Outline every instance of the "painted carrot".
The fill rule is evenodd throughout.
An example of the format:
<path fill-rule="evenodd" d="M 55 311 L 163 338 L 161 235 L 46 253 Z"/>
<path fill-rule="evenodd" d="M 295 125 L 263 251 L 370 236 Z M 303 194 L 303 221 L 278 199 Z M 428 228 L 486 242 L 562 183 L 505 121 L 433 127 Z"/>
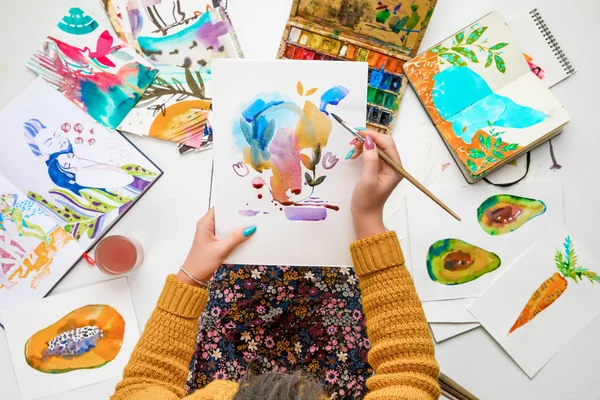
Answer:
<path fill-rule="evenodd" d="M 597 273 L 583 267 L 577 265 L 577 255 L 574 249 L 570 235 L 564 241 L 565 256 L 560 249 L 556 250 L 555 258 L 556 266 L 559 272 L 555 272 L 552 276 L 543 282 L 530 298 L 515 322 L 513 326 L 509 329 L 509 334 L 524 325 L 530 321 L 541 312 L 552 304 L 566 291 L 568 283 L 567 278 L 571 279 L 578 284 L 586 277 L 592 284 L 596 283 L 600 283 L 600 277 Z"/>

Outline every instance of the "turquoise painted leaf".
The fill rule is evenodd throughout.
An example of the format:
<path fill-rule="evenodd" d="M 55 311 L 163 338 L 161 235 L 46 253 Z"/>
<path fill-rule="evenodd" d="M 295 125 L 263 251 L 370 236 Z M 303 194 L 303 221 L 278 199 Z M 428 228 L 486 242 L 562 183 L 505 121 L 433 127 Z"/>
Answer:
<path fill-rule="evenodd" d="M 485 161 L 488 163 L 493 163 L 497 161 L 497 159 L 491 156 L 487 157 Z"/>
<path fill-rule="evenodd" d="M 496 150 L 493 150 L 492 153 L 495 157 L 501 160 L 503 160 L 505 158 L 503 154 L 500 152 Z"/>
<path fill-rule="evenodd" d="M 245 139 L 248 144 L 252 143 L 252 140 L 253 136 L 252 131 L 250 127 L 244 119 L 245 118 L 240 118 L 239 122 L 240 126 L 241 129 Z"/>
<path fill-rule="evenodd" d="M 498 138 L 495 143 L 494 146 L 494 148 L 500 148 L 503 143 L 502 139 L 500 138 Z"/>
<path fill-rule="evenodd" d="M 461 44 L 464 39 L 464 31 L 457 33 L 455 37 L 457 44 Z"/>
<path fill-rule="evenodd" d="M 498 56 L 499 55 L 494 55 L 495 63 L 496 63 L 496 67 L 501 73 L 505 73 L 506 71 L 506 66 L 502 57 Z"/>
<path fill-rule="evenodd" d="M 479 63 L 475 53 L 471 50 L 467 48 L 461 47 L 452 47 L 451 51 L 452 50 L 466 57 L 475 63 Z"/>
<path fill-rule="evenodd" d="M 474 173 L 476 173 L 478 169 L 477 165 L 471 160 L 467 160 L 467 167 Z"/>
<path fill-rule="evenodd" d="M 484 141 L 484 136 L 480 133 L 479 135 L 478 133 L 478 140 L 482 145 Z"/>
<path fill-rule="evenodd" d="M 469 35 L 466 42 L 468 44 L 472 44 L 478 40 L 481 36 L 487 29 L 489 27 L 480 27 L 469 34 Z"/>
<path fill-rule="evenodd" d="M 493 56 L 495 55 L 491 52 L 489 52 L 488 55 L 487 62 L 486 60 L 485 68 L 486 68 L 492 65 L 493 61 Z"/>
<path fill-rule="evenodd" d="M 435 53 L 443 53 L 447 51 L 449 49 L 441 45 L 438 45 L 430 50 L 430 52 Z"/>
<path fill-rule="evenodd" d="M 442 53 L 438 55 L 443 58 L 453 65 L 456 66 L 467 66 L 467 64 L 461 57 L 456 54 L 452 53 Z"/>
<path fill-rule="evenodd" d="M 488 136 L 487 136 L 482 143 L 483 144 L 485 148 L 489 150 L 491 147 L 491 138 Z"/>
<path fill-rule="evenodd" d="M 474 159 L 483 158 L 485 157 L 485 153 L 484 152 L 477 149 L 470 149 L 470 153 L 469 156 Z"/>
<path fill-rule="evenodd" d="M 516 150 L 518 148 L 518 144 L 516 143 L 511 143 L 513 144 L 509 144 L 503 148 L 501 150 L 506 152 Z"/>
<path fill-rule="evenodd" d="M 507 46 L 508 44 L 509 43 L 501 42 L 491 47 L 490 50 L 494 50 L 495 51 L 503 48 Z"/>

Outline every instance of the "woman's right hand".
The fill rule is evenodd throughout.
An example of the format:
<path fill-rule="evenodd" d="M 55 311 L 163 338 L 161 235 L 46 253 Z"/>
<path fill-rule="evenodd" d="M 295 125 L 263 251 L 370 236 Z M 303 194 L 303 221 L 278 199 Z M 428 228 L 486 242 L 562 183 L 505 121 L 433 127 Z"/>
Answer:
<path fill-rule="evenodd" d="M 391 167 L 385 162 L 379 158 L 378 149 L 382 150 L 393 160 L 401 165 L 401 161 L 395 144 L 391 136 L 368 130 L 370 131 L 361 131 L 361 135 L 366 139 L 364 144 L 357 140 L 353 141 L 354 151 L 350 158 L 355 160 L 362 152 L 364 161 L 363 173 L 357 182 L 352 196 L 351 207 L 355 232 L 357 240 L 386 232 L 383 222 L 383 207 L 388 198 L 403 178 Z"/>

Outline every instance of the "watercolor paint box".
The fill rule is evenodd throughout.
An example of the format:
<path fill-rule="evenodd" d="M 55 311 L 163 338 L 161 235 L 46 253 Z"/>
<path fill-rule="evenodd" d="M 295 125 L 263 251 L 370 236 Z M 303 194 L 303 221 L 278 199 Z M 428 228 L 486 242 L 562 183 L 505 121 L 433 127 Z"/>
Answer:
<path fill-rule="evenodd" d="M 294 60 L 347 61 L 367 62 L 369 66 L 366 120 L 368 128 L 384 133 L 391 134 L 396 121 L 401 99 L 408 83 L 401 67 L 416 54 L 436 4 L 437 0 L 414 0 L 410 3 L 369 0 L 356 1 L 352 0 L 294 0 L 289 18 L 283 35 L 277 58 Z"/>

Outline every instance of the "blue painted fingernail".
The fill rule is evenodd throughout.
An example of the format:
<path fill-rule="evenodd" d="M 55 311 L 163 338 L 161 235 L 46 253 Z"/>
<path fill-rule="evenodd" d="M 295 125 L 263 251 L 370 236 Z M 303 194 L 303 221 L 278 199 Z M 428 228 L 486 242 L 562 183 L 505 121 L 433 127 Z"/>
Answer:
<path fill-rule="evenodd" d="M 347 160 L 351 158 L 354 154 L 355 153 L 355 149 L 351 149 L 347 154 L 345 158 Z"/>
<path fill-rule="evenodd" d="M 244 237 L 248 237 L 252 235 L 256 232 L 257 228 L 257 227 L 253 225 L 246 228 L 242 231 L 242 233 Z"/>
<path fill-rule="evenodd" d="M 359 131 L 363 131 L 368 129 L 365 127 L 355 127 L 355 130 Z"/>

